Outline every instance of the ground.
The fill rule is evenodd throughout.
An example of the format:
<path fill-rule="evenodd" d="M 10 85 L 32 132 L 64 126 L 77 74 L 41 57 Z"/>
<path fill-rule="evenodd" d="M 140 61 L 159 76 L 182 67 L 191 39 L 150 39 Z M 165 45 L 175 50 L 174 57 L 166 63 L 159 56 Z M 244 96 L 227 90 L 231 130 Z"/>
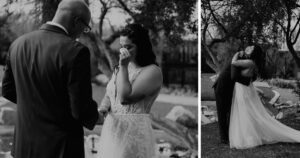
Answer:
<path fill-rule="evenodd" d="M 280 143 L 269 145 L 265 145 L 250 149 L 241 150 L 233 149 L 229 149 L 229 145 L 221 144 L 219 140 L 218 126 L 216 122 L 211 124 L 201 126 L 201 157 L 204 158 L 293 158 L 300 157 L 300 144 L 292 143 Z M 285 124 L 295 129 L 300 130 L 300 120 L 293 119 L 295 118 L 291 116 L 280 121 Z"/>
<path fill-rule="evenodd" d="M 13 133 L 13 126 L 8 126 L 0 125 L 0 158 L 2 157 L 1 152 L 5 152 L 10 151 Z M 168 103 L 164 102 L 160 102 L 156 101 L 153 106 L 151 110 L 151 113 L 156 115 L 154 116 L 159 116 L 163 117 L 166 116 L 169 111 L 175 106 L 177 106 L 177 104 Z M 99 105 L 105 93 L 105 87 L 101 86 L 93 85 L 92 87 L 93 93 L 93 97 L 94 99 L 98 104 Z M 196 116 L 198 116 L 198 107 L 196 106 L 185 106 L 183 107 L 189 110 Z M 91 133 L 95 133 L 99 134 L 101 130 L 101 126 L 97 125 L 93 131 L 85 130 L 85 135 L 87 135 Z M 0 65 L 0 78 L 4 77 L 3 76 L 3 69 Z M 6 105 L 4 106 L 9 106 L 15 108 L 17 106 L 9 104 L 11 105 Z"/>
<path fill-rule="evenodd" d="M 240 150 L 234 149 L 230 149 L 229 145 L 221 144 L 219 140 L 219 131 L 217 123 L 211 123 L 213 124 L 201 125 L 201 157 L 204 158 L 295 158 L 300 157 L 300 144 L 294 143 L 280 143 L 269 145 L 265 145 L 257 147 L 250 149 Z M 204 98 L 201 98 L 201 104 L 209 107 L 210 109 L 215 110 L 215 102 L 212 98 L 213 92 L 210 86 L 209 87 L 210 83 L 205 83 L 211 81 L 207 79 L 212 74 L 205 74 L 201 76 L 201 95 L 204 94 Z M 297 110 L 297 108 L 284 110 L 287 116 L 279 121 L 297 130 L 300 130 L 300 124 L 299 113 L 295 113 Z M 273 87 L 273 89 L 280 93 L 280 102 L 293 101 L 291 102 L 298 103 L 299 99 L 292 91 L 292 89 L 284 89 L 276 87 Z M 295 112 L 290 112 L 292 110 Z"/>

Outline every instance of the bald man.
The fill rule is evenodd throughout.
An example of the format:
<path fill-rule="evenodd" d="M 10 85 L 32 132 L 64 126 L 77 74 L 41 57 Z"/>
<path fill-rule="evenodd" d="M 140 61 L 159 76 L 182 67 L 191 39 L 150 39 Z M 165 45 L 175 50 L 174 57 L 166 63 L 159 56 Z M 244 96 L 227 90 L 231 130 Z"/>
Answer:
<path fill-rule="evenodd" d="M 7 99 L 17 104 L 17 119 L 13 149 L 14 158 L 84 158 L 83 127 L 93 129 L 97 121 L 99 116 L 96 103 L 92 98 L 90 63 L 90 54 L 88 48 L 75 40 L 82 32 L 91 30 L 88 25 L 91 17 L 88 7 L 82 0 L 63 0 L 59 5 L 56 14 L 52 21 L 45 24 L 38 30 L 24 35 L 14 41 L 9 50 L 2 86 L 2 95 Z"/>

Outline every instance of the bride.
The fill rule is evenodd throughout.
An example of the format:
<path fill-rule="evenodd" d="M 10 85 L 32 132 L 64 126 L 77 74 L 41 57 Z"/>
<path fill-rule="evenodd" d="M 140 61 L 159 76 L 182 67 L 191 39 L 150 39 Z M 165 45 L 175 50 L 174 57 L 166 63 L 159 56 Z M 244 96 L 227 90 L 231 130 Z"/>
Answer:
<path fill-rule="evenodd" d="M 100 158 L 155 158 L 155 140 L 151 125 L 151 121 L 149 117 L 149 113 L 152 105 L 158 95 L 162 85 L 162 79 L 163 81 L 161 70 L 155 62 L 155 55 L 153 52 L 148 32 L 145 28 L 138 24 L 128 24 L 121 33 L 120 40 L 120 46 L 121 44 L 119 64 L 115 70 L 110 81 L 107 86 L 105 95 L 99 110 L 104 115 L 107 113 L 101 133 L 100 144 Z"/>
<path fill-rule="evenodd" d="M 257 73 L 261 70 L 262 60 L 262 51 L 259 46 L 255 45 L 256 46 L 248 46 L 245 50 L 245 52 L 239 52 L 235 54 L 232 60 L 232 66 L 239 69 L 238 73 L 243 76 L 247 77 L 251 79 L 249 87 L 237 82 L 235 84 L 232 103 L 230 121 L 229 134 L 229 138 L 230 148 L 244 149 L 253 147 L 264 144 L 268 144 L 280 142 L 300 142 L 300 132 L 285 125 L 281 123 L 271 116 L 267 111 L 263 105 L 253 85 L 253 82 Z M 239 56 L 244 56 L 244 58 L 240 59 Z"/>

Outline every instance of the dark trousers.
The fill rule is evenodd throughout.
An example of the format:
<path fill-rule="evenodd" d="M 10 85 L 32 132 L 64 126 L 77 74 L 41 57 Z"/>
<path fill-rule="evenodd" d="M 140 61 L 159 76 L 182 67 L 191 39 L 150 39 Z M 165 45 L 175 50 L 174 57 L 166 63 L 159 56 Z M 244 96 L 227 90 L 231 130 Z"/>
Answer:
<path fill-rule="evenodd" d="M 230 140 L 229 139 L 229 131 L 230 117 L 232 98 L 232 91 L 231 93 L 229 92 L 219 91 L 216 89 L 215 88 L 216 105 L 217 109 L 218 121 L 219 126 L 220 138 L 222 142 Z"/>

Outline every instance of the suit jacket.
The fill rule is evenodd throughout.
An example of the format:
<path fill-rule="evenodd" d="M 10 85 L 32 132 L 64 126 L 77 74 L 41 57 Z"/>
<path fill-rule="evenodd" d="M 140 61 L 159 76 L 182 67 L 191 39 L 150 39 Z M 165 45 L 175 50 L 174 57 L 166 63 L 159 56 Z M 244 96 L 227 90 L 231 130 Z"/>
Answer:
<path fill-rule="evenodd" d="M 216 81 L 213 86 L 215 90 L 216 95 L 220 95 L 220 97 L 215 97 L 221 99 L 219 102 L 223 105 L 218 105 L 221 106 L 226 106 L 230 107 L 233 94 L 233 91 L 235 82 L 238 82 L 245 85 L 249 85 L 251 80 L 250 78 L 242 77 L 240 73 L 241 69 L 231 65 L 231 63 L 227 63 L 221 71 Z"/>
<path fill-rule="evenodd" d="M 90 54 L 88 48 L 72 39 L 61 29 L 55 26 L 44 24 L 39 30 L 23 35 L 13 42 L 9 50 L 2 86 L 2 93 L 5 98 L 17 104 L 17 120 L 13 150 L 14 158 L 69 158 L 73 157 L 80 158 L 84 158 L 83 126 L 89 129 L 93 129 L 98 118 L 97 105 L 92 98 L 90 62 Z"/>

